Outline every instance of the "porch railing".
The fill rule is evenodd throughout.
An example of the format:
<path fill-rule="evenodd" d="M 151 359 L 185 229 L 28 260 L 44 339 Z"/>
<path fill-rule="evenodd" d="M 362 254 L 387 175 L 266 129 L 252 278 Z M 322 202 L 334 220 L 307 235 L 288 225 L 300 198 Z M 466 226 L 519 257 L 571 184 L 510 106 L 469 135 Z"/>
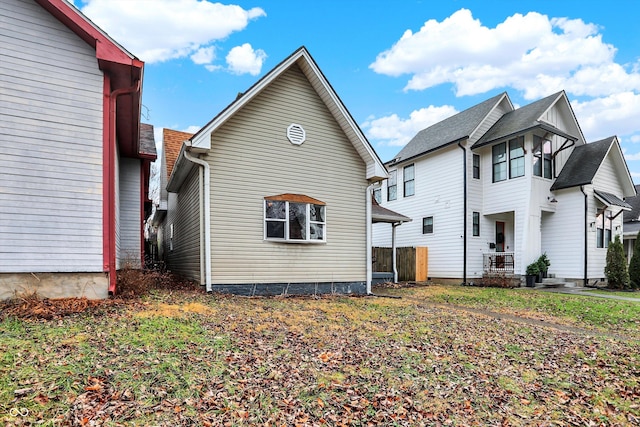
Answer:
<path fill-rule="evenodd" d="M 483 253 L 483 267 L 485 273 L 499 273 L 514 274 L 514 252 L 492 252 L 490 253 Z"/>

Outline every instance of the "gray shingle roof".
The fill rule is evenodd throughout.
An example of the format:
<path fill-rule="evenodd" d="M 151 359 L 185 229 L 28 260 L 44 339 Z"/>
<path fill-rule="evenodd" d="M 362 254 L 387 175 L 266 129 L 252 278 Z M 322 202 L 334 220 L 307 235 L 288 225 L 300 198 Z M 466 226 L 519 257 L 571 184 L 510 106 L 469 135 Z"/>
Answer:
<path fill-rule="evenodd" d="M 143 154 L 156 156 L 157 154 L 154 135 L 154 129 L 153 125 L 141 123 L 140 126 L 140 132 L 139 153 Z"/>
<path fill-rule="evenodd" d="M 409 222 L 413 220 L 408 217 L 391 210 L 383 207 L 378 204 L 374 198 L 372 201 L 372 223 L 380 223 L 378 222 L 388 223 Z"/>
<path fill-rule="evenodd" d="M 491 111 L 506 93 L 504 92 L 478 104 L 418 132 L 396 156 L 401 161 L 403 161 L 435 150 L 469 137 L 481 122 Z"/>
<path fill-rule="evenodd" d="M 558 177 L 551 188 L 552 191 L 567 188 L 590 184 L 613 142 L 615 137 L 610 137 L 605 139 L 579 146 L 574 149 Z"/>
<path fill-rule="evenodd" d="M 547 123 L 542 122 L 538 120 L 544 113 L 548 109 L 554 104 L 563 91 L 556 93 L 512 111 L 505 114 L 473 145 L 473 149 L 486 145 L 494 141 L 505 138 L 535 127 L 542 127 L 554 133 L 568 137 L 570 139 L 578 139 L 577 137 L 568 135 Z"/>
<path fill-rule="evenodd" d="M 638 195 L 632 197 L 628 197 L 624 200 L 631 206 L 631 211 L 625 211 L 623 215 L 625 223 L 631 221 L 637 221 L 640 217 L 640 185 L 635 185 L 636 192 Z M 626 223 L 624 227 L 626 234 L 627 228 Z M 640 224 L 640 222 L 637 223 Z"/>

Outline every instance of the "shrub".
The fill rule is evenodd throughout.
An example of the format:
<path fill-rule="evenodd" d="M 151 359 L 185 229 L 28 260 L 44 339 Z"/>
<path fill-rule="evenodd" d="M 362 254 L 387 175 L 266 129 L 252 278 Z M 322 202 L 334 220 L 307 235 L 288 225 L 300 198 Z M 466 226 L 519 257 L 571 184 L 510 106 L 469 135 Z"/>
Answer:
<path fill-rule="evenodd" d="M 538 262 L 537 261 L 528 265 L 526 269 L 526 275 L 532 275 L 537 276 L 539 273 L 540 275 L 540 266 Z"/>
<path fill-rule="evenodd" d="M 638 232 L 635 242 L 634 246 L 633 253 L 628 269 L 630 281 L 630 287 L 633 289 L 640 289 L 640 232 Z"/>
<path fill-rule="evenodd" d="M 544 253 L 538 258 L 537 262 L 539 269 L 540 273 L 546 274 L 551 264 L 549 259 L 546 254 L 547 253 Z"/>
<path fill-rule="evenodd" d="M 626 259 L 622 243 L 618 234 L 615 239 L 615 240 L 609 244 L 606 257 L 605 273 L 608 283 L 608 288 L 619 289 L 625 289 L 629 287 L 629 273 L 627 269 Z"/>

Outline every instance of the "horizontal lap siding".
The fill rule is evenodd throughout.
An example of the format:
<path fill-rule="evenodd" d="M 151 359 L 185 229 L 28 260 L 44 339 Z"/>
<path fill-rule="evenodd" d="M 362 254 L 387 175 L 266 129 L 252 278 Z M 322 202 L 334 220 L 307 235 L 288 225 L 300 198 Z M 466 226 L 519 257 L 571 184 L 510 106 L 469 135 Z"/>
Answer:
<path fill-rule="evenodd" d="M 119 185 L 120 203 L 119 207 L 120 261 L 120 265 L 136 268 L 140 268 L 141 258 L 141 228 L 142 221 L 141 214 L 140 197 L 141 185 L 140 181 L 141 167 L 140 160 L 136 159 L 121 159 L 119 178 Z"/>
<path fill-rule="evenodd" d="M 173 272 L 190 279 L 200 280 L 200 214 L 199 181 L 199 167 L 194 166 L 177 194 L 169 193 L 168 213 L 164 223 L 164 253 L 169 269 Z M 171 232 L 171 224 L 173 224 L 174 231 L 173 238 L 173 250 L 170 250 Z"/>
<path fill-rule="evenodd" d="M 211 165 L 212 278 L 214 284 L 296 282 L 364 281 L 366 276 L 365 225 L 365 165 L 331 114 L 298 67 L 294 66 L 236 114 L 212 136 L 212 149 L 207 159 Z M 264 240 L 263 202 L 265 197 L 285 193 L 303 194 L 326 202 L 327 244 L 288 244 Z M 306 131 L 306 141 L 300 146 L 293 145 L 286 139 L 286 128 L 293 123 L 301 125 Z"/>
<path fill-rule="evenodd" d="M 0 272 L 47 272 L 102 271 L 102 76 L 95 58 L 95 51 L 33 1 L 9 0 L 0 2 L 0 143 Z"/>

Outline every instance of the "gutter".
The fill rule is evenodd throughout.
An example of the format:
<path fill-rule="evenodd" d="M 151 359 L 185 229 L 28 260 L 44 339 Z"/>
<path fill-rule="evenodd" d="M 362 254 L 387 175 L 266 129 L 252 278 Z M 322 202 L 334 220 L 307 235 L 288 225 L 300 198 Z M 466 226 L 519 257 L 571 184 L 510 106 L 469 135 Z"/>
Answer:
<path fill-rule="evenodd" d="M 366 198 L 365 196 L 366 204 L 366 253 L 366 294 L 371 296 L 372 274 L 372 192 L 375 184 L 369 184 L 366 189 Z"/>
<path fill-rule="evenodd" d="M 467 221 L 468 223 L 467 214 L 467 152 L 466 148 L 462 144 L 462 142 L 458 142 L 458 147 L 460 147 L 464 153 L 463 158 L 463 226 L 463 280 L 462 285 L 467 285 Z"/>
<path fill-rule="evenodd" d="M 584 185 L 580 186 L 580 188 L 584 196 L 584 269 L 583 286 L 587 287 L 588 283 L 588 224 L 588 197 L 584 189 Z"/>
<path fill-rule="evenodd" d="M 202 208 L 204 211 L 204 258 L 205 280 L 206 292 L 212 292 L 211 261 L 211 215 L 210 192 L 210 167 L 207 161 L 192 156 L 189 151 L 191 147 L 191 141 L 185 141 L 185 145 L 184 158 L 192 162 L 203 167 L 204 175 L 204 205 Z"/>
<path fill-rule="evenodd" d="M 107 144 L 103 149 L 104 160 L 106 163 L 103 167 L 103 174 L 105 167 L 108 169 L 103 177 L 105 190 L 105 194 L 103 198 L 103 203 L 106 203 L 106 209 L 103 207 L 103 214 L 106 214 L 107 218 L 103 219 L 103 223 L 106 227 L 106 233 L 102 235 L 107 241 L 103 243 L 103 250 L 107 248 L 108 258 L 107 268 L 109 277 L 109 284 L 108 293 L 113 296 L 116 292 L 116 238 L 115 185 L 115 148 L 117 143 L 116 138 L 116 103 L 118 96 L 139 92 L 141 88 L 141 80 L 137 80 L 135 85 L 128 88 L 120 88 L 108 93 L 107 83 L 107 79 L 105 74 L 105 95 L 108 94 L 109 100 L 109 127 L 108 131 L 109 135 Z"/>

